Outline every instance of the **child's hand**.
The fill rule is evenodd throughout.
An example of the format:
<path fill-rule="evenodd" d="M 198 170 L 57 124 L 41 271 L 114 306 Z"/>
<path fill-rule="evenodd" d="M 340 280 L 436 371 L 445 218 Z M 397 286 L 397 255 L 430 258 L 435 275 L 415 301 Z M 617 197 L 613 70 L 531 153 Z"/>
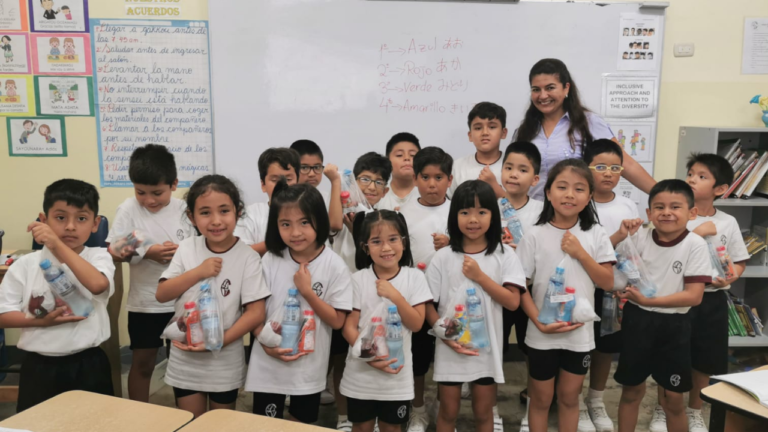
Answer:
<path fill-rule="evenodd" d="M 199 273 L 199 279 L 205 279 L 214 277 L 219 275 L 222 268 L 223 260 L 220 258 L 208 258 L 201 264 L 196 268 Z"/>
<path fill-rule="evenodd" d="M 549 324 L 542 324 L 536 321 L 537 328 L 543 333 L 548 334 L 553 334 L 569 332 L 583 326 L 583 323 L 572 324 L 568 322 L 557 322 Z"/>
<path fill-rule="evenodd" d="M 311 287 L 311 275 L 309 271 L 306 263 L 301 264 L 299 270 L 295 273 L 294 278 L 294 283 L 302 296 L 307 297 L 312 290 Z"/>
<path fill-rule="evenodd" d="M 692 231 L 702 237 L 713 236 L 717 234 L 717 230 L 715 224 L 709 221 L 702 224 Z"/>
<path fill-rule="evenodd" d="M 27 228 L 27 232 L 31 232 L 36 243 L 43 245 L 52 251 L 54 250 L 63 243 L 53 231 L 51 227 L 44 223 L 40 222 L 32 222 Z M 44 221 L 44 217 L 40 219 Z"/>
<path fill-rule="evenodd" d="M 65 313 L 69 311 L 69 306 L 62 306 L 58 307 L 51 312 L 46 315 L 42 318 L 36 318 L 36 322 L 40 324 L 41 327 L 50 327 L 68 323 L 81 321 L 86 319 L 86 317 L 76 316 L 72 315 L 64 316 L 64 312 Z"/>
<path fill-rule="evenodd" d="M 514 238 L 507 230 L 503 230 L 505 231 L 502 231 L 502 244 L 503 244 L 516 248 L 516 244 L 515 246 L 513 242 Z"/>
<path fill-rule="evenodd" d="M 389 360 L 375 360 L 367 362 L 367 364 L 374 368 L 386 373 L 393 374 L 397 374 L 403 369 L 404 365 L 402 365 L 396 369 L 391 369 L 390 365 L 395 363 L 399 360 L 396 358 Z"/>
<path fill-rule="evenodd" d="M 499 183 L 490 168 L 489 165 L 485 165 L 480 174 L 479 175 L 478 179 L 487 183 L 493 186 Z"/>
<path fill-rule="evenodd" d="M 455 341 L 451 340 L 441 339 L 441 341 L 454 350 L 456 353 L 464 355 L 473 356 L 479 356 L 479 352 L 476 350 L 470 349 L 462 345 Z"/>
<path fill-rule="evenodd" d="M 643 220 L 639 218 L 635 219 L 631 219 L 623 220 L 620 226 L 619 231 L 623 239 L 629 236 L 634 235 L 639 229 L 643 225 Z"/>
<path fill-rule="evenodd" d="M 447 235 L 436 233 L 432 233 L 433 239 L 433 244 L 434 248 L 436 251 L 441 249 L 449 245 L 449 238 Z"/>
<path fill-rule="evenodd" d="M 352 212 L 348 213 L 343 215 L 343 222 L 344 224 L 350 232 L 350 234 L 353 230 L 353 226 L 356 213 Z"/>
<path fill-rule="evenodd" d="M 340 175 L 338 171 L 338 167 L 333 164 L 329 164 L 325 166 L 324 171 L 324 175 L 332 182 L 340 179 Z"/>
<path fill-rule="evenodd" d="M 563 237 L 561 244 L 561 249 L 566 253 L 572 257 L 577 260 L 586 253 L 581 244 L 576 236 L 570 233 L 570 231 L 566 231 Z"/>
<path fill-rule="evenodd" d="M 481 278 L 484 274 L 475 260 L 467 255 L 465 255 L 463 265 L 462 271 L 465 276 L 470 279 L 476 282 Z"/>
<path fill-rule="evenodd" d="M 152 245 L 147 251 L 145 255 L 145 259 L 149 259 L 158 263 L 163 264 L 167 264 L 173 257 L 175 253 L 179 246 L 171 242 L 167 241 L 162 244 L 163 245 L 158 244 Z"/>
<path fill-rule="evenodd" d="M 172 340 L 173 346 L 180 350 L 190 352 L 205 352 L 206 348 L 204 342 L 197 345 L 188 345 L 185 343 L 174 340 Z"/>
<path fill-rule="evenodd" d="M 633 286 L 628 286 L 625 290 L 621 291 L 614 291 L 616 297 L 629 300 L 641 306 L 645 305 L 647 297 L 643 296 L 637 288 Z"/>
<path fill-rule="evenodd" d="M 713 287 L 719 288 L 723 288 L 731 284 L 730 283 L 729 281 L 720 277 L 716 277 L 714 278 L 713 278 L 711 283 Z"/>
<path fill-rule="evenodd" d="M 383 298 L 385 298 L 393 302 L 400 294 L 394 286 L 387 280 L 380 279 L 376 281 L 377 295 Z"/>
<path fill-rule="evenodd" d="M 305 352 L 300 352 L 294 355 L 288 355 L 294 350 L 290 348 L 280 348 L 278 347 L 272 348 L 262 345 L 262 347 L 267 354 L 272 357 L 280 360 L 286 362 L 291 362 L 296 360 L 303 356 L 309 354 Z"/>

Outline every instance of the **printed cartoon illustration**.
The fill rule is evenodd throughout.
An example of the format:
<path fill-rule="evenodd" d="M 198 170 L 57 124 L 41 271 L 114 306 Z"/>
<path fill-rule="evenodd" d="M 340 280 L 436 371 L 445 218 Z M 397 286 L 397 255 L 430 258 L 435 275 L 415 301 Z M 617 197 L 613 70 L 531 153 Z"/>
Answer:
<path fill-rule="evenodd" d="M 59 56 L 61 53 L 59 49 L 60 41 L 57 37 L 51 37 L 49 43 L 51 48 L 50 53 L 51 56 Z"/>
<path fill-rule="evenodd" d="M 70 88 L 67 92 L 67 100 L 69 103 L 73 103 L 76 102 L 76 99 L 74 91 Z M 643 145 L 644 147 L 645 140 L 643 137 Z"/>
<path fill-rule="evenodd" d="M 641 139 L 641 151 L 645 151 L 646 139 L 647 138 L 643 137 Z"/>
<path fill-rule="evenodd" d="M 19 140 L 22 145 L 28 143 L 28 137 L 36 131 L 37 127 L 36 123 L 30 120 L 25 120 L 23 123 L 24 130 L 21 135 Z"/>
<path fill-rule="evenodd" d="M 618 132 L 618 141 L 624 151 L 625 148 L 625 144 L 626 138 L 623 133 L 623 129 L 619 129 Z"/>
<path fill-rule="evenodd" d="M 56 143 L 56 139 L 52 136 L 51 135 L 50 127 L 46 124 L 41 124 L 38 129 L 38 133 L 44 137 L 45 137 L 46 143 Z"/>
<path fill-rule="evenodd" d="M 61 12 L 64 13 L 66 19 L 71 21 L 72 19 L 72 15 L 69 7 L 67 6 L 62 6 L 61 8 Z"/>
<path fill-rule="evenodd" d="M 630 142 L 631 144 L 631 153 L 632 157 L 637 155 L 636 150 L 640 135 L 638 131 L 636 130 L 635 130 Z"/>
<path fill-rule="evenodd" d="M 16 88 L 16 84 L 14 80 L 7 80 L 5 85 L 6 91 L 6 96 L 10 97 L 14 97 L 17 96 Z"/>
<path fill-rule="evenodd" d="M 53 0 L 40 0 L 42 6 L 45 10 L 43 17 L 49 20 L 55 20 L 57 15 L 60 11 L 60 9 L 55 11 L 53 9 L 54 4 Z"/>
<path fill-rule="evenodd" d="M 68 37 L 64 39 L 63 48 L 64 46 L 64 54 L 68 56 L 73 56 L 76 54 L 74 46 L 74 42 L 73 39 Z"/>
<path fill-rule="evenodd" d="M 60 91 L 58 90 L 54 90 L 53 95 L 53 102 L 61 102 L 62 100 L 62 96 Z"/>
<path fill-rule="evenodd" d="M 13 55 L 11 44 L 10 45 L 11 39 L 8 35 L 4 35 L 0 40 L 0 47 L 4 52 L 5 62 L 8 63 L 13 61 L 14 53 Z"/>

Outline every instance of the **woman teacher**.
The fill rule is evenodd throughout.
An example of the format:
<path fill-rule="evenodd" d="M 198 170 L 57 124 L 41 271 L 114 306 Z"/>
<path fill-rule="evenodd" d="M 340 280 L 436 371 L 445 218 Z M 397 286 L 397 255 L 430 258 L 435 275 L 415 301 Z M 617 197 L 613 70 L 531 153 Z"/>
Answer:
<path fill-rule="evenodd" d="M 581 158 L 584 146 L 597 139 L 610 139 L 617 142 L 607 123 L 601 118 L 584 107 L 581 103 L 578 90 L 565 64 L 558 59 L 543 59 L 536 63 L 530 71 L 529 78 L 531 89 L 531 104 L 514 136 L 514 141 L 525 141 L 534 143 L 541 153 L 542 163 L 539 183 L 531 189 L 530 196 L 543 201 L 548 170 L 560 161 L 569 158 Z M 656 182 L 637 161 L 624 151 L 623 158 L 623 176 L 635 186 L 647 194 Z"/>

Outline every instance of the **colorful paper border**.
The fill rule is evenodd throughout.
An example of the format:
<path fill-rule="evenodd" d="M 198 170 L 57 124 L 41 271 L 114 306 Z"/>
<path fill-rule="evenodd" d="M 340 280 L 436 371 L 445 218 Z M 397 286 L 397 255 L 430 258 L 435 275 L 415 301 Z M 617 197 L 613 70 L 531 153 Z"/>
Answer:
<path fill-rule="evenodd" d="M 35 75 L 58 76 L 93 76 L 91 49 L 91 41 L 90 34 L 82 33 L 46 33 L 44 34 L 32 34 L 29 42 L 30 46 L 30 50 L 33 60 L 33 72 Z M 86 72 L 61 73 L 63 72 L 41 72 L 39 62 L 37 46 L 37 40 L 40 38 L 50 38 L 55 36 L 61 39 L 68 37 L 75 37 L 84 38 L 83 48 L 84 52 L 82 54 L 85 60 L 86 68 Z"/>
<path fill-rule="evenodd" d="M 35 28 L 35 15 L 33 2 L 41 0 L 29 0 L 28 4 L 29 8 L 28 16 L 29 16 L 28 22 L 32 32 L 45 33 L 58 33 L 62 30 L 41 30 Z M 89 11 L 88 0 L 82 0 L 83 6 L 83 15 L 85 26 L 84 30 L 80 31 L 74 31 L 74 33 L 81 34 L 86 33 L 90 33 L 90 26 Z M 23 3 L 23 0 L 19 1 Z M 106 0 L 100 0 L 103 1 L 108 1 Z"/>
<path fill-rule="evenodd" d="M 0 82 L 3 82 L 8 79 L 19 80 L 17 79 L 23 78 L 27 80 L 27 84 L 26 88 L 29 111 L 21 113 L 12 113 L 0 112 L 0 116 L 7 117 L 32 117 L 36 116 L 36 100 L 34 80 L 32 75 L 6 74 L 0 74 Z M 4 86 L 1 90 L 0 91 L 4 91 Z"/>
<path fill-rule="evenodd" d="M 0 31 L 5 30 L 19 32 L 29 32 L 29 15 L 27 7 L 27 2 L 24 0 L 18 0 L 20 15 L 21 25 L 21 29 L 0 29 Z"/>
<path fill-rule="evenodd" d="M 32 61 L 30 49 L 30 37 L 29 33 L 27 33 L 16 31 L 9 31 L 5 32 L 0 29 L 0 37 L 6 35 L 12 38 L 17 37 L 23 36 L 25 40 L 25 54 L 27 58 L 27 72 L 5 72 L 2 74 L 28 75 L 32 73 Z M 0 64 L 4 58 L 3 54 L 0 50 Z"/>
<path fill-rule="evenodd" d="M 59 114 L 48 114 L 42 113 L 42 107 L 40 95 L 41 90 L 40 87 L 40 78 L 81 78 L 86 79 L 89 96 L 89 108 L 90 114 L 66 114 L 67 117 L 91 117 L 95 115 L 94 106 L 95 106 L 94 101 L 95 96 L 93 92 L 93 77 L 89 76 L 54 75 L 44 75 L 40 76 L 34 76 L 36 112 L 38 116 L 59 116 Z"/>
<path fill-rule="evenodd" d="M 9 153 L 9 157 L 67 157 L 68 155 L 66 133 L 66 122 L 64 116 L 44 116 L 40 117 L 32 116 L 27 116 L 22 118 L 10 117 L 6 119 L 7 134 Z M 61 127 L 61 134 L 62 154 L 51 155 L 14 153 L 13 150 L 13 138 L 11 135 L 11 121 L 16 120 L 20 120 L 23 119 L 27 119 L 36 121 L 43 120 L 56 120 L 60 121 Z"/>

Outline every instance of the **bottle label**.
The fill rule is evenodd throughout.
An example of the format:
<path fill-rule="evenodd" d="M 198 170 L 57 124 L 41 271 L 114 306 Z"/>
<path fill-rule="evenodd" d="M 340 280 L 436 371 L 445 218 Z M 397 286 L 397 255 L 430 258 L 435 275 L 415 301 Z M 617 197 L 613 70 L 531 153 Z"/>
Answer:
<path fill-rule="evenodd" d="M 562 294 L 560 295 L 552 295 L 550 298 L 550 302 L 553 303 L 565 303 L 574 300 L 575 296 L 574 294 Z"/>
<path fill-rule="evenodd" d="M 204 342 L 204 337 L 202 327 L 200 323 L 193 323 L 188 326 L 189 336 L 190 334 L 190 340 L 193 345 L 196 345 Z"/>
<path fill-rule="evenodd" d="M 303 338 L 302 343 L 301 352 L 314 352 L 315 334 L 314 330 L 306 330 Z"/>
<path fill-rule="evenodd" d="M 57 277 L 53 280 L 49 282 L 53 288 L 58 295 L 63 297 L 71 294 L 74 290 L 74 285 L 69 281 L 64 273 L 62 273 Z"/>

